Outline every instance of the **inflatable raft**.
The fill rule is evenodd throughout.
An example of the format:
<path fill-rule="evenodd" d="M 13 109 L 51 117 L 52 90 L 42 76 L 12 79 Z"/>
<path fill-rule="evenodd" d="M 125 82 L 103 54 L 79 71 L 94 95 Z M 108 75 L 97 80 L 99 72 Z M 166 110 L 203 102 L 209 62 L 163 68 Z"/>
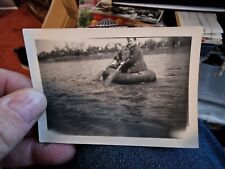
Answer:
<path fill-rule="evenodd" d="M 135 84 L 145 82 L 154 82 L 156 80 L 156 76 L 155 72 L 149 69 L 147 69 L 147 70 L 136 73 L 120 73 L 114 78 L 112 82 L 114 83 L 121 84 Z M 112 68 L 107 68 L 107 69 L 102 75 L 104 80 L 105 79 L 112 73 L 116 70 Z"/>

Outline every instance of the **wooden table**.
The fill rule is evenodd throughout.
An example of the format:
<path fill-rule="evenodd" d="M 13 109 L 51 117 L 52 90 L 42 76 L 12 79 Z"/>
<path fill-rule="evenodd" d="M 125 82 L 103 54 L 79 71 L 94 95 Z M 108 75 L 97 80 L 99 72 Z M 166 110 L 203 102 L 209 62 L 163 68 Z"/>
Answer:
<path fill-rule="evenodd" d="M 23 74 L 29 77 L 29 70 L 23 68 L 20 63 L 16 53 L 15 54 L 14 49 L 20 47 L 24 47 L 24 43 L 23 39 L 22 30 L 24 28 L 40 28 L 42 24 L 33 14 L 30 10 L 27 3 L 25 2 L 16 10 L 1 10 L 0 13 L 0 68 L 2 68 L 18 72 Z"/>

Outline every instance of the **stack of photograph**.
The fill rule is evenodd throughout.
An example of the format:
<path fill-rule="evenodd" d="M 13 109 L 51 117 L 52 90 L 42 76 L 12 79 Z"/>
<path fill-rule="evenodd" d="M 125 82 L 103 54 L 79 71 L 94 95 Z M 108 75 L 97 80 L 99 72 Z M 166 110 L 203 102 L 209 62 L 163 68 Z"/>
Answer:
<path fill-rule="evenodd" d="M 204 29 L 202 43 L 206 44 L 210 44 L 221 45 L 223 44 L 223 36 L 222 36 L 224 32 L 223 29 L 218 20 L 216 13 L 198 12 L 192 12 L 176 11 L 175 14 L 178 27 L 179 26 L 183 26 L 181 27 L 188 26 L 202 26 Z"/>
<path fill-rule="evenodd" d="M 120 5 L 112 5 L 111 1 L 96 0 L 92 1 L 86 0 L 80 0 L 79 3 L 79 22 L 78 27 L 102 27 L 100 28 L 107 27 L 155 27 L 164 26 L 163 20 L 163 16 L 164 10 L 151 8 L 141 7 L 135 7 Z"/>

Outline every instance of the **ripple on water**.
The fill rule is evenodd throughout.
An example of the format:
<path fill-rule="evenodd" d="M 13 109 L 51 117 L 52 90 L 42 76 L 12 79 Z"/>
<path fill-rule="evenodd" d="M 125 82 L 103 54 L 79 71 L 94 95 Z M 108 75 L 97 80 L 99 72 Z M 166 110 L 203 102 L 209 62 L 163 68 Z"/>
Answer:
<path fill-rule="evenodd" d="M 114 84 L 107 86 L 100 82 L 93 80 L 97 73 L 102 71 L 109 62 L 109 60 L 96 61 L 74 62 L 63 63 L 59 66 L 60 63 L 45 64 L 39 65 L 41 66 L 44 88 L 45 93 L 48 99 L 48 106 L 47 110 L 48 122 L 48 127 L 53 130 L 66 134 L 79 135 L 123 136 L 138 137 L 170 137 L 170 128 L 175 126 L 178 128 L 183 126 L 186 119 L 187 87 L 184 87 L 188 75 L 183 69 L 188 62 L 184 60 L 179 61 L 178 56 L 173 55 L 162 59 L 163 56 L 156 56 L 159 58 L 145 58 L 147 65 L 155 71 L 158 77 L 156 82 L 152 83 L 145 83 L 137 85 L 118 85 Z M 177 59 L 181 67 L 177 67 L 177 62 L 173 62 Z"/>

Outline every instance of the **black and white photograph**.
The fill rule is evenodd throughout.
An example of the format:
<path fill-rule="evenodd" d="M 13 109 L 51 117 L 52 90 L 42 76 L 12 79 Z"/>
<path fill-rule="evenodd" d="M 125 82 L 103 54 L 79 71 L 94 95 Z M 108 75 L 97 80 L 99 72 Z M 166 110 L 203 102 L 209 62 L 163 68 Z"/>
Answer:
<path fill-rule="evenodd" d="M 197 98 L 198 68 L 202 28 L 198 27 L 194 28 L 186 28 L 140 28 L 76 29 L 27 29 L 23 30 L 33 87 L 43 91 L 47 98 L 48 104 L 46 111 L 39 121 L 39 138 L 41 142 L 48 142 L 78 144 L 95 144 L 118 145 L 145 146 L 168 147 L 189 147 L 194 148 L 198 147 L 197 110 Z"/>
<path fill-rule="evenodd" d="M 161 19 L 163 15 L 164 11 L 164 10 L 152 8 L 136 7 L 119 5 L 113 6 L 111 4 L 100 1 L 99 1 L 97 5 L 96 6 L 95 12 L 105 12 L 109 14 L 110 15 L 120 16 L 126 18 L 133 19 L 137 19 L 145 22 L 152 23 L 158 23 Z"/>

